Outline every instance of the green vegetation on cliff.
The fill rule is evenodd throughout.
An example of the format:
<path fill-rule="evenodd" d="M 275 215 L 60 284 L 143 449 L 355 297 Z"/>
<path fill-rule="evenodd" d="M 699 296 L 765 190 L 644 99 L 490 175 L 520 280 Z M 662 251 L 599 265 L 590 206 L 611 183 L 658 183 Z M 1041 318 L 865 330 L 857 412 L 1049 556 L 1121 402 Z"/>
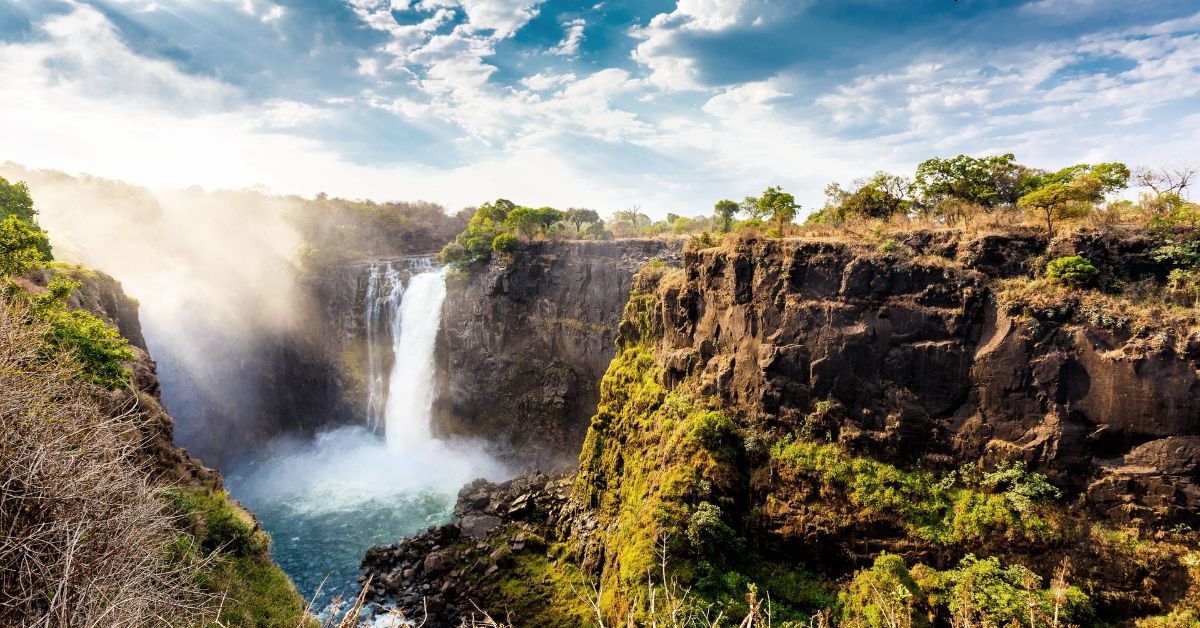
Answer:
<path fill-rule="evenodd" d="M 297 628 L 306 609 L 305 602 L 286 575 L 271 561 L 268 552 L 270 540 L 251 515 L 230 498 L 225 492 L 206 489 L 172 488 L 164 492 L 168 504 L 184 531 L 172 548 L 176 559 L 197 569 L 195 578 L 201 589 L 223 599 L 218 620 L 221 625 L 267 628 Z"/>

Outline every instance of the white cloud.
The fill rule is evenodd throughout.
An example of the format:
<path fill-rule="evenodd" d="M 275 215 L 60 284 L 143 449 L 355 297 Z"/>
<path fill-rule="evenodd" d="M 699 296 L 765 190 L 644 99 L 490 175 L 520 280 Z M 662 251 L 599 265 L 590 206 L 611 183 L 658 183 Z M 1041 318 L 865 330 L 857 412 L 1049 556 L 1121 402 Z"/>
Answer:
<path fill-rule="evenodd" d="M 763 81 L 742 84 L 727 89 L 707 101 L 703 107 L 704 111 L 720 118 L 731 118 L 736 116 L 745 115 L 749 110 L 757 113 L 770 112 L 772 102 L 791 95 L 781 91 L 775 86 L 773 81 Z"/>
<path fill-rule="evenodd" d="M 649 82 L 666 91 L 700 90 L 699 71 L 696 61 L 688 47 L 681 44 L 681 38 L 697 33 L 718 33 L 738 26 L 749 27 L 761 25 L 766 14 L 784 11 L 794 12 L 803 10 L 813 0 L 796 0 L 781 7 L 766 0 L 678 0 L 675 9 L 669 13 L 661 13 L 652 18 L 646 26 L 631 28 L 630 35 L 642 41 L 630 55 L 633 59 L 650 70 Z"/>
<path fill-rule="evenodd" d="M 520 83 L 532 91 L 544 91 L 566 83 L 573 82 L 576 78 L 573 73 L 558 74 L 550 73 L 538 73 L 521 79 Z"/>
<path fill-rule="evenodd" d="M 548 50 L 550 54 L 567 57 L 574 57 L 578 56 L 580 47 L 585 38 L 584 32 L 586 25 L 586 21 L 580 17 L 569 21 L 564 24 L 565 29 L 564 38 L 556 45 Z"/>

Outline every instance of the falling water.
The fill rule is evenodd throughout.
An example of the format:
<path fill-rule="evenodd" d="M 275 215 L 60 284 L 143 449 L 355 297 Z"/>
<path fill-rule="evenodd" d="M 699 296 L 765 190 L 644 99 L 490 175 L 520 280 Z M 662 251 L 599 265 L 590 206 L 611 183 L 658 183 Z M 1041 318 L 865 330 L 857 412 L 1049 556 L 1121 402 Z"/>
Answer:
<path fill-rule="evenodd" d="M 353 599 L 358 593 L 358 566 L 364 551 L 373 544 L 387 543 L 450 518 L 456 491 L 475 477 L 506 478 L 510 472 L 470 442 L 438 440 L 431 432 L 431 410 L 434 399 L 434 350 L 446 290 L 444 270 L 434 269 L 429 259 L 375 263 L 369 270 L 364 311 L 368 348 L 367 427 L 345 426 L 318 435 L 312 440 L 280 440 L 231 468 L 226 481 L 234 495 L 252 507 L 274 539 L 272 554 L 305 595 L 311 595 L 324 583 L 315 608 L 322 608 L 334 594 Z"/>
<path fill-rule="evenodd" d="M 433 270 L 411 277 L 407 290 L 400 303 L 398 315 L 393 318 L 393 343 L 395 360 L 392 367 L 385 413 L 387 442 L 390 449 L 395 450 L 422 446 L 432 440 L 431 413 L 434 397 L 434 352 L 436 336 L 440 328 L 442 306 L 446 292 L 444 270 Z"/>
<path fill-rule="evenodd" d="M 381 427 L 387 396 L 386 358 L 391 349 L 381 336 L 385 332 L 391 333 L 391 321 L 398 309 L 404 290 L 399 270 L 394 262 L 374 263 L 370 269 L 364 302 L 365 308 L 364 316 L 368 357 L 368 379 L 367 424 L 372 431 L 378 433 Z"/>

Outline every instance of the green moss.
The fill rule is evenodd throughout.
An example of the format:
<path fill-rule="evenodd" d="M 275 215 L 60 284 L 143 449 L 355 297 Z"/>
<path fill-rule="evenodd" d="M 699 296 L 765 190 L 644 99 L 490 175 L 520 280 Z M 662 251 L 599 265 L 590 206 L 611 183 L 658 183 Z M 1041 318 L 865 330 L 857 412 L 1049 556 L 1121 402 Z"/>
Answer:
<path fill-rule="evenodd" d="M 578 570 L 564 561 L 553 562 L 541 553 L 520 552 L 513 555 L 513 566 L 501 571 L 501 579 L 496 583 L 491 601 L 492 607 L 506 609 L 520 625 L 569 628 L 596 626 L 595 616 L 587 600 L 589 595 L 594 596 L 592 588 Z M 506 618 L 496 617 L 500 621 Z"/>
<path fill-rule="evenodd" d="M 957 485 L 926 471 L 906 471 L 891 465 L 864 458 L 850 456 L 838 445 L 785 438 L 772 448 L 771 457 L 784 474 L 813 476 L 828 487 L 845 493 L 848 499 L 867 516 L 895 516 L 915 538 L 940 545 L 946 545 L 997 538 L 1038 542 L 1049 542 L 1059 537 L 1057 516 L 1047 502 L 1056 494 L 1051 486 L 1048 490 L 1026 488 L 1033 482 L 1044 485 L 1044 477 L 1024 473 L 1023 466 L 1016 472 L 1032 478 L 1021 481 L 1008 476 L 991 482 L 991 488 L 1005 491 L 991 492 Z"/>
<path fill-rule="evenodd" d="M 271 561 L 267 552 L 270 541 L 269 536 L 259 528 L 251 515 L 235 503 L 223 492 L 200 489 L 174 488 L 165 492 L 168 504 L 189 534 L 180 538 L 172 547 L 172 554 L 179 560 L 207 559 L 201 574 L 201 585 L 208 591 L 224 598 L 219 619 L 222 625 L 268 628 L 294 628 L 302 624 L 306 603 L 286 575 Z"/>

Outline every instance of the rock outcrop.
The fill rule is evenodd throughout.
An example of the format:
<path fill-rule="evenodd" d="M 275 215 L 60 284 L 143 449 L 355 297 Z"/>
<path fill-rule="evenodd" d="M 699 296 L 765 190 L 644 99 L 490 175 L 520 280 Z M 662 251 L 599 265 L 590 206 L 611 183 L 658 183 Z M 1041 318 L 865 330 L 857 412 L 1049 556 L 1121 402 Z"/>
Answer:
<path fill-rule="evenodd" d="M 494 259 L 485 269 L 449 280 L 441 334 L 437 348 L 439 391 L 435 407 L 435 425 L 443 434 L 481 439 L 490 445 L 496 455 L 515 464 L 551 469 L 574 462 L 599 396 L 599 382 L 613 356 L 617 326 L 627 300 L 634 273 L 651 260 L 677 265 L 682 247 L 682 240 L 622 240 L 608 241 L 539 242 L 522 247 L 510 257 Z"/>
<path fill-rule="evenodd" d="M 371 578 L 367 600 L 396 608 L 409 619 L 433 628 L 457 626 L 466 618 L 482 619 L 483 610 L 474 603 L 478 600 L 496 599 L 502 594 L 498 589 L 517 560 L 532 556 L 554 560 L 559 558 L 548 551 L 547 538 L 557 526 L 569 517 L 571 478 L 563 474 L 550 476 L 534 472 L 501 484 L 477 480 L 460 490 L 455 510 L 456 522 L 440 527 L 430 527 L 426 532 L 390 545 L 372 547 L 361 564 L 365 574 L 359 581 Z"/>
<path fill-rule="evenodd" d="M 1027 312 L 1017 304 L 998 302 L 995 279 L 1020 275 L 1038 249 L 1022 237 L 993 237 L 970 242 L 961 250 L 932 247 L 897 254 L 857 251 L 847 245 L 799 241 L 759 241 L 734 248 L 697 251 L 686 256 L 686 284 L 667 292 L 662 314 L 661 345 L 669 382 L 695 378 L 702 394 L 714 394 L 736 407 L 783 424 L 802 424 L 819 400 L 838 408 L 812 426 L 851 448 L 891 462 L 951 468 L 973 459 L 1020 459 L 1113 516 L 1198 525 L 1200 476 L 1191 452 L 1200 433 L 1200 337 L 1179 340 L 1173 348 L 1153 342 L 1154 331 L 1094 325 L 1079 311 L 1087 307 L 1061 303 L 1054 312 Z M 1055 244 L 1060 254 L 1089 253 L 1110 277 L 1132 281 L 1166 274 L 1148 255 L 1149 241 L 1143 237 L 1099 239 L 1089 234 Z"/>
<path fill-rule="evenodd" d="M 599 582 L 598 611 L 615 621 L 645 614 L 646 573 L 658 548 L 682 566 L 683 578 L 702 578 L 712 602 L 744 595 L 721 585 L 747 575 L 811 570 L 821 575 L 813 590 L 835 590 L 884 551 L 935 569 L 948 569 L 970 554 L 1027 566 L 1047 582 L 1059 566 L 1071 563 L 1097 617 L 1110 622 L 1169 612 L 1197 587 L 1190 565 L 1200 502 L 1200 334 L 1166 320 L 1134 321 L 1113 286 L 1164 279 L 1167 270 L 1149 254 L 1154 242 L 1136 233 L 1079 234 L 1051 243 L 1049 256 L 1087 253 L 1100 267 L 1097 289 L 1072 291 L 1042 284 L 1034 290 L 1057 291 L 1050 303 L 1025 291 L 1047 259 L 1047 243 L 1034 232 L 968 237 L 952 232 L 917 232 L 883 246 L 816 240 L 748 240 L 685 253 L 682 272 L 652 268 L 635 277 L 617 335 L 618 354 L 604 379 L 604 394 L 590 428 L 574 483 L 508 486 L 471 485 L 460 496 L 457 522 L 411 541 L 372 550 L 364 564 L 375 599 L 398 601 L 409 615 L 433 592 L 445 626 L 476 608 L 495 613 L 511 608 L 509 587 L 525 587 L 526 595 L 546 603 Z M 553 383 L 521 362 L 576 351 L 587 344 L 556 345 L 530 330 L 555 329 L 563 306 L 545 300 L 545 267 L 518 258 L 468 283 L 449 314 L 443 357 L 464 383 L 443 385 L 443 404 L 496 390 L 492 405 L 470 410 L 482 434 L 504 434 L 503 421 L 522 426 L 544 442 L 547 425 L 529 408 L 556 407 Z M 802 615 L 827 605 L 790 580 L 775 602 Z M 517 612 L 514 619 L 536 625 L 579 625 L 579 602 L 550 616 Z M 986 485 L 968 474 L 1017 468 L 1015 484 Z M 521 377 L 534 379 L 521 404 L 504 391 Z M 473 361 L 454 342 L 468 340 L 489 350 Z M 525 310 L 465 309 L 487 298 Z M 512 549 L 531 534 L 538 538 L 533 554 Z M 903 499 L 925 499 L 914 514 Z M 1023 490 L 1043 491 L 1036 506 Z"/>

